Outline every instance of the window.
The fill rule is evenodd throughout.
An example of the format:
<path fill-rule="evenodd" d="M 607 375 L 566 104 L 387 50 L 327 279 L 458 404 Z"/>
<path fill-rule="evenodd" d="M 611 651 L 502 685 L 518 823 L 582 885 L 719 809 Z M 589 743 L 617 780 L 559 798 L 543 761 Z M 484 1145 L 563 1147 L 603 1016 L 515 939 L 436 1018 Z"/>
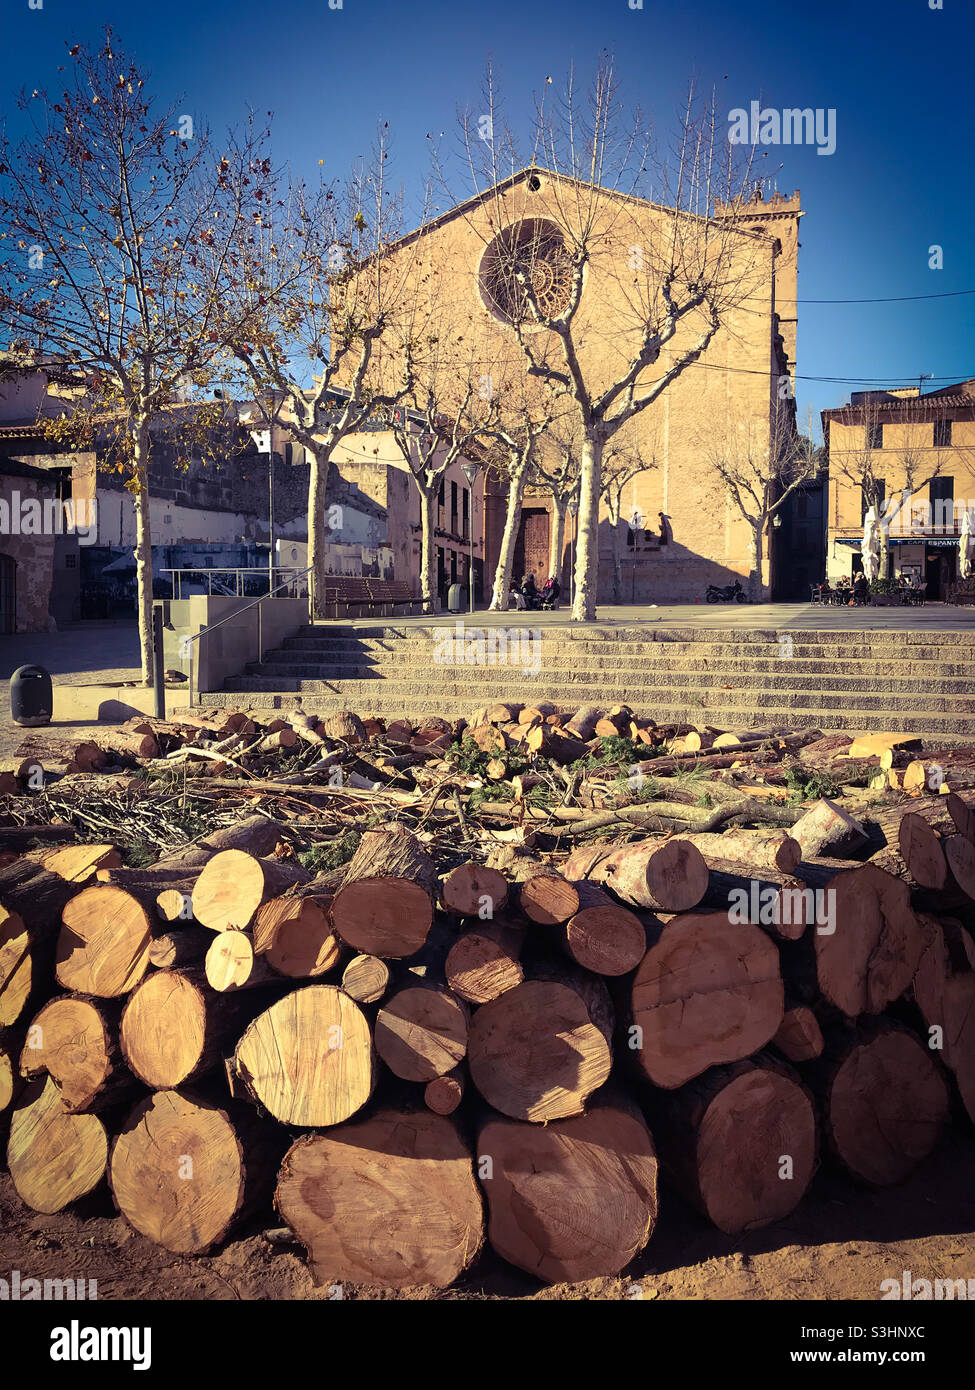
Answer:
<path fill-rule="evenodd" d="M 932 515 L 931 519 L 933 527 L 946 527 L 953 530 L 954 524 L 954 477 L 939 476 L 931 479 L 929 486 L 929 494 Z"/>
<path fill-rule="evenodd" d="M 874 480 L 873 491 L 875 491 L 878 501 L 881 507 L 886 496 L 886 481 L 882 478 L 878 478 Z M 864 521 L 867 511 L 872 504 L 869 498 L 868 488 L 866 486 L 862 488 L 861 507 L 861 523 Z"/>
<path fill-rule="evenodd" d="M 943 419 L 939 419 L 934 421 L 933 442 L 935 448 L 944 448 L 951 447 L 952 437 L 952 424 L 951 420 Z"/>
<path fill-rule="evenodd" d="M 462 493 L 462 536 L 467 539 L 469 532 L 470 506 L 470 490 L 464 489 Z"/>
<path fill-rule="evenodd" d="M 871 423 L 866 426 L 867 448 L 871 450 L 878 450 L 883 448 L 883 427 L 882 423 Z"/>
<path fill-rule="evenodd" d="M 438 495 L 438 502 L 439 506 L 443 507 L 445 502 L 445 478 L 441 476 Z"/>
<path fill-rule="evenodd" d="M 458 490 L 456 481 L 451 481 L 451 503 L 450 507 L 451 527 L 451 531 L 456 532 L 457 528 L 458 504 Z"/>

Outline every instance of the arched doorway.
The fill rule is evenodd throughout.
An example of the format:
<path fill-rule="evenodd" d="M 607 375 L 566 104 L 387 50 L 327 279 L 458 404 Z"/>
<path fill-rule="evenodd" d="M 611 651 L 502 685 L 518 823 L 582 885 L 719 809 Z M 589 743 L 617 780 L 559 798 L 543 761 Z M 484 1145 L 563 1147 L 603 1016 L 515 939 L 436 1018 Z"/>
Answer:
<path fill-rule="evenodd" d="M 549 535 L 550 520 L 548 511 L 544 509 L 526 508 L 522 510 L 521 522 L 513 560 L 513 579 L 517 584 L 526 573 L 533 573 L 537 586 L 541 586 L 548 574 L 550 540 Z"/>

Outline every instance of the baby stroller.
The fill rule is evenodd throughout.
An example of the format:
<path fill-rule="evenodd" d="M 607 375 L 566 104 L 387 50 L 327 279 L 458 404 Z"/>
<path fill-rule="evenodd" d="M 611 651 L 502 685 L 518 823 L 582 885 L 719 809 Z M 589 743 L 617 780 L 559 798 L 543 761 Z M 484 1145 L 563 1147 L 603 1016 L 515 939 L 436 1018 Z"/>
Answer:
<path fill-rule="evenodd" d="M 555 576 L 549 578 L 543 587 L 540 596 L 541 600 L 540 607 L 544 610 L 553 610 L 559 608 L 559 599 L 561 587 Z"/>

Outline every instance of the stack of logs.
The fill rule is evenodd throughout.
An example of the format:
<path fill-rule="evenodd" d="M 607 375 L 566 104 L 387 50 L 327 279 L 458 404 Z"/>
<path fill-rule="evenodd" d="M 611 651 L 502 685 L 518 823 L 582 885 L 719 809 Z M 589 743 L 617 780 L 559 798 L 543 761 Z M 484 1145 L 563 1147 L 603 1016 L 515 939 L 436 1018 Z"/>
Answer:
<path fill-rule="evenodd" d="M 0 869 L 0 1113 L 11 1180 L 25 1204 L 54 1213 L 107 1181 L 118 1209 L 134 1229 L 173 1252 L 199 1253 L 222 1241 L 237 1222 L 276 1210 L 304 1245 L 315 1280 L 392 1287 L 451 1284 L 488 1242 L 502 1258 L 546 1282 L 618 1275 L 650 1240 L 658 1213 L 658 1172 L 725 1233 L 780 1221 L 803 1197 L 823 1155 L 865 1184 L 899 1183 L 933 1151 L 953 1110 L 962 1124 L 975 1118 L 975 797 L 952 792 L 879 812 L 886 848 L 863 863 L 864 828 L 831 801 L 816 802 L 792 828 L 646 836 L 622 844 L 592 843 L 546 861 L 510 844 L 447 868 L 432 858 L 429 836 L 394 822 L 366 831 L 346 868 L 315 878 L 299 865 L 270 818 L 253 814 L 146 869 L 126 869 L 112 844 L 20 853 Z M 577 733 L 542 721 L 547 747 Z"/>

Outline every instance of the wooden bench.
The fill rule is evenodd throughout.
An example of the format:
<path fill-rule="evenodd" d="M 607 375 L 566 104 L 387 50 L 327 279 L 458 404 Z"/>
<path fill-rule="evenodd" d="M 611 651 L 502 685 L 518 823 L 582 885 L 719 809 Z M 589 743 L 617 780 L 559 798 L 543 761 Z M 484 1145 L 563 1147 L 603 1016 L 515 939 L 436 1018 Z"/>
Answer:
<path fill-rule="evenodd" d="M 431 601 L 411 594 L 407 581 L 389 581 L 353 576 L 338 578 L 329 578 L 325 583 L 323 610 L 324 616 L 361 616 L 360 610 L 371 612 L 381 611 L 383 616 L 394 614 L 397 608 L 422 609 Z"/>

